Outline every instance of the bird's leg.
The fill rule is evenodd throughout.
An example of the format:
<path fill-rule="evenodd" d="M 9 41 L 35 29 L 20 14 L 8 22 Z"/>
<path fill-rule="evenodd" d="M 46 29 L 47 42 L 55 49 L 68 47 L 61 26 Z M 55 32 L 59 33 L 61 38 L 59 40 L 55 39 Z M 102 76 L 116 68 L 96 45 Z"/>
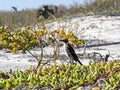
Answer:
<path fill-rule="evenodd" d="M 74 64 L 74 60 L 70 58 L 70 63 L 73 64 Z"/>
<path fill-rule="evenodd" d="M 69 58 L 70 59 L 69 63 L 72 64 L 72 60 L 73 59 Z"/>
<path fill-rule="evenodd" d="M 71 60 L 71 63 L 74 64 L 74 60 Z"/>

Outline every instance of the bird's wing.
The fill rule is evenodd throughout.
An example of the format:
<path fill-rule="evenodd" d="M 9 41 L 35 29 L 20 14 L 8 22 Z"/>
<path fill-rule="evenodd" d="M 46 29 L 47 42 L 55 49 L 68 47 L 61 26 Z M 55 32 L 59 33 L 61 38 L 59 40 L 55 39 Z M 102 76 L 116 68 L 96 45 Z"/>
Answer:
<path fill-rule="evenodd" d="M 70 45 L 69 45 L 65 48 L 68 50 L 66 50 L 69 57 L 70 57 L 76 61 L 78 61 L 78 57 L 75 52 L 72 46 Z"/>

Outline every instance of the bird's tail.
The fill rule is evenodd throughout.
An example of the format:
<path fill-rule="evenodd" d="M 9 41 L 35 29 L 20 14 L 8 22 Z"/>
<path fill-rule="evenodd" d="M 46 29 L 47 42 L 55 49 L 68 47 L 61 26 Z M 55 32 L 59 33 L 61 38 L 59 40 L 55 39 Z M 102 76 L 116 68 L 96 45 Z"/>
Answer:
<path fill-rule="evenodd" d="M 83 65 L 79 60 L 78 61 L 80 65 Z"/>

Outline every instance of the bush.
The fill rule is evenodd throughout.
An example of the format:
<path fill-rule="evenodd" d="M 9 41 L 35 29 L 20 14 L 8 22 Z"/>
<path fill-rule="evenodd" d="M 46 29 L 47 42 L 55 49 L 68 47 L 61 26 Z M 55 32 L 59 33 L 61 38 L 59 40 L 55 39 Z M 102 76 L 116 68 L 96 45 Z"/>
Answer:
<path fill-rule="evenodd" d="M 54 65 L 46 68 L 42 67 L 39 67 L 38 71 L 33 68 L 31 68 L 25 71 L 21 71 L 17 70 L 17 71 L 4 72 L 0 73 L 0 88 L 2 89 L 4 88 L 11 89 L 15 88 L 30 89 L 34 88 L 39 89 L 45 88 L 45 87 L 50 89 L 65 89 L 63 90 L 75 88 L 77 89 L 79 87 L 84 88 L 89 86 L 90 88 L 88 89 L 91 89 L 95 87 L 101 89 L 107 90 L 112 89 L 119 89 L 120 81 L 120 61 L 115 61 L 111 62 L 107 62 L 107 63 L 102 62 L 86 66 L 74 65 L 60 65 L 58 66 Z"/>

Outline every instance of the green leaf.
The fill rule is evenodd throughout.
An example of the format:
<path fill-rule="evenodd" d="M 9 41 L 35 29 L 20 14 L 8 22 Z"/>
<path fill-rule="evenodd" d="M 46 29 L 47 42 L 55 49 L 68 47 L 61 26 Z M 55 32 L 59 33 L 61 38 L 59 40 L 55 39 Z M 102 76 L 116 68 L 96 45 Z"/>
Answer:
<path fill-rule="evenodd" d="M 6 83 L 6 88 L 10 88 L 11 86 L 10 82 L 7 80 Z"/>

